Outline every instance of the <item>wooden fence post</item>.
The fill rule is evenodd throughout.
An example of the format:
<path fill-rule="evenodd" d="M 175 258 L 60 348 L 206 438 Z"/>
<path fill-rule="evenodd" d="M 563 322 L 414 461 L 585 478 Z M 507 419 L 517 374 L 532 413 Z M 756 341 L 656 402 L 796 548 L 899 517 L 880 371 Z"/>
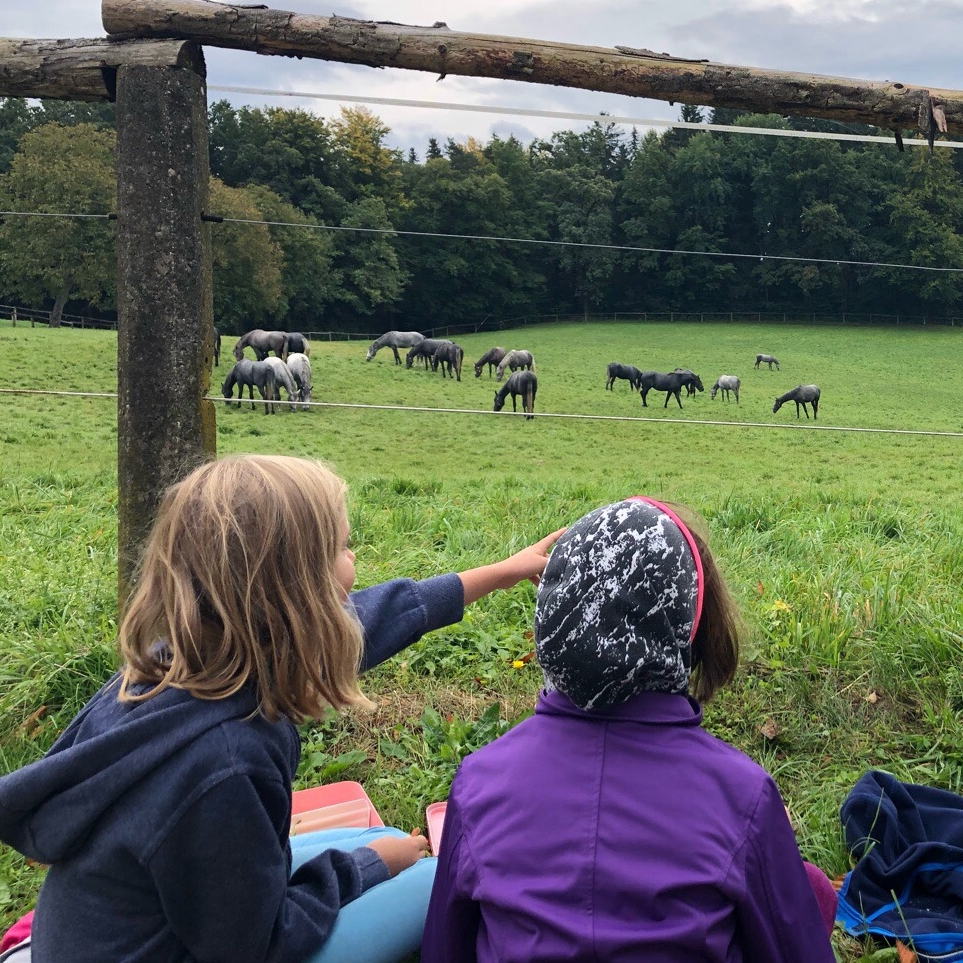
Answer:
<path fill-rule="evenodd" d="M 138 556 L 153 523 L 164 490 L 214 454 L 216 439 L 213 403 L 204 400 L 210 386 L 213 346 L 210 227 L 201 220 L 208 201 L 209 175 L 205 70 L 201 49 L 193 44 L 189 63 L 182 66 L 121 66 L 117 72 L 116 123 L 117 127 L 118 493 L 118 584 L 120 609 L 125 605 Z"/>
<path fill-rule="evenodd" d="M 13 307 L 11 320 L 12 322 L 12 327 L 16 328 L 17 320 L 17 311 L 16 307 Z"/>

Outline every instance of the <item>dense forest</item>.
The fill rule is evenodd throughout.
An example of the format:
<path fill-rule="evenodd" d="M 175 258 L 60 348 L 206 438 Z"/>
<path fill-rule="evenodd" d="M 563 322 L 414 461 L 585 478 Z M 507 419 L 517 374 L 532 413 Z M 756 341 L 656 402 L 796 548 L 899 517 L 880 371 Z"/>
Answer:
<path fill-rule="evenodd" d="M 390 130 L 370 110 L 345 108 L 328 120 L 302 110 L 239 108 L 221 100 L 210 107 L 211 211 L 230 220 L 213 226 L 215 322 L 236 334 L 254 327 L 367 332 L 502 320 L 549 313 L 660 311 L 805 311 L 948 316 L 963 314 L 963 272 L 909 270 L 898 265 L 963 268 L 963 160 L 961 151 L 860 143 L 679 129 L 641 134 L 599 119 L 583 132 L 559 131 L 548 140 L 428 141 L 423 156 L 387 147 Z M 112 106 L 0 100 L 0 210 L 103 215 L 114 211 L 114 131 Z M 0 223 L 0 302 L 50 310 L 112 311 L 115 291 L 112 221 L 102 218 L 5 216 Z M 684 106 L 681 119 L 755 127 L 841 129 L 839 125 Z"/>

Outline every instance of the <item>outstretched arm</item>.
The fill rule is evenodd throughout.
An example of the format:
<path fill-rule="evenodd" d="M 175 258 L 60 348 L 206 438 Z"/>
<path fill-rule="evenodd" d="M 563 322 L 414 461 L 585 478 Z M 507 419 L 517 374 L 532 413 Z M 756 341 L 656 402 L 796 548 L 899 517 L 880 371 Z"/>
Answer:
<path fill-rule="evenodd" d="M 464 599 L 465 605 L 471 604 L 498 589 L 508 589 L 526 579 L 537 585 L 547 563 L 549 550 L 566 529 L 562 528 L 532 545 L 501 561 L 458 573 L 464 588 Z"/>

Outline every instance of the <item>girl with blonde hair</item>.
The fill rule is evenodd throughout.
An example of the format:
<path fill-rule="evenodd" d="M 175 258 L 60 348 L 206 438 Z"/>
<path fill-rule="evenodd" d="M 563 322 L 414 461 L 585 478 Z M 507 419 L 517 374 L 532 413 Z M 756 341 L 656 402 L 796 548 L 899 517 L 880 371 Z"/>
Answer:
<path fill-rule="evenodd" d="M 398 579 L 350 595 L 355 575 L 343 481 L 321 463 L 288 457 L 239 456 L 204 464 L 166 494 L 145 549 L 140 574 L 119 633 L 124 666 L 83 709 L 44 758 L 0 780 L 0 838 L 31 858 L 50 865 L 36 908 L 29 949 L 34 963 L 166 963 L 196 961 L 232 963 L 386 963 L 411 953 L 420 941 L 434 867 L 423 837 L 393 829 L 300 837 L 296 855 L 290 845 L 291 793 L 301 751 L 296 725 L 333 708 L 368 704 L 358 685 L 358 672 L 383 661 L 430 631 L 461 620 L 465 605 L 492 591 L 539 577 L 557 533 L 496 564 L 418 581 Z"/>

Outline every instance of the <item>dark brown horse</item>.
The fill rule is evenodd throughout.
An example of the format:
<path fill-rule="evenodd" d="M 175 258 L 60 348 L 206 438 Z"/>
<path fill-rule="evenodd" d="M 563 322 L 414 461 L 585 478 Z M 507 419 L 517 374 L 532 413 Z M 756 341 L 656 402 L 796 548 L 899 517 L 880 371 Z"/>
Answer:
<path fill-rule="evenodd" d="M 481 376 L 483 368 L 487 363 L 489 370 L 490 379 L 493 371 L 502 360 L 506 354 L 506 350 L 502 347 L 493 347 L 483 354 L 475 364 L 475 374 L 476 378 Z"/>
<path fill-rule="evenodd" d="M 632 390 L 639 390 L 640 386 L 638 382 L 642 373 L 637 367 L 614 362 L 607 365 L 607 374 L 606 389 L 614 390 L 614 381 L 617 379 L 623 379 L 628 381 Z"/>
<path fill-rule="evenodd" d="M 447 373 L 449 377 L 456 377 L 460 382 L 464 353 L 463 348 L 459 345 L 448 342 L 440 345 L 433 354 L 431 361 L 433 371 L 440 367 L 443 376 Z"/>

